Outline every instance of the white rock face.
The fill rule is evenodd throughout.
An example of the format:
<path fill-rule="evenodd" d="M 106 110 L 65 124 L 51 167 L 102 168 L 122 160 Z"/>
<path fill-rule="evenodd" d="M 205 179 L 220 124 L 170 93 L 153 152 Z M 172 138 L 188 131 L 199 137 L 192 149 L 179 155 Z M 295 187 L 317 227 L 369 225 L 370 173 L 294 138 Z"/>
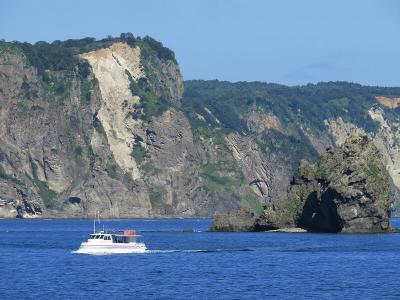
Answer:
<path fill-rule="evenodd" d="M 368 111 L 371 118 L 379 122 L 380 126 L 378 130 L 373 138 L 374 143 L 383 155 L 384 162 L 396 186 L 400 189 L 400 156 L 399 149 L 400 133 L 398 125 L 393 123 L 389 125 L 389 121 L 385 119 L 384 112 L 381 108 L 372 108 Z"/>
<path fill-rule="evenodd" d="M 344 122 L 342 118 L 339 116 L 336 120 L 334 119 L 325 120 L 324 122 L 327 127 L 329 132 L 332 136 L 334 139 L 334 141 L 337 146 L 341 146 L 349 136 L 355 133 L 358 133 L 365 134 L 365 131 L 352 123 L 346 122 Z"/>
<path fill-rule="evenodd" d="M 140 47 L 133 48 L 124 43 L 115 43 L 108 48 L 101 49 L 80 55 L 80 58 L 85 59 L 89 62 L 98 81 L 102 97 L 102 105 L 98 112 L 98 117 L 106 133 L 110 149 L 114 156 L 116 162 L 120 168 L 131 175 L 134 180 L 140 178 L 140 173 L 136 163 L 131 154 L 133 145 L 132 136 L 132 130 L 137 122 L 127 116 L 128 111 L 124 109 L 137 103 L 140 101 L 139 97 L 133 96 L 129 88 L 130 82 L 127 72 L 129 72 L 131 77 L 135 80 L 145 76 L 140 64 Z"/>
<path fill-rule="evenodd" d="M 0 198 L 0 218 L 15 218 L 17 214 L 16 208 L 11 205 L 13 203 L 10 203 L 7 201 Z"/>
<path fill-rule="evenodd" d="M 378 108 L 372 108 L 368 110 L 368 112 L 371 118 L 379 123 L 381 127 L 385 128 L 387 129 L 388 127 L 390 131 L 390 126 L 389 126 L 384 118 L 384 113 L 382 109 Z"/>
<path fill-rule="evenodd" d="M 373 107 L 368 112 L 371 118 L 379 123 L 379 129 L 373 134 L 368 134 L 382 155 L 384 163 L 395 185 L 400 189 L 400 154 L 399 149 L 400 133 L 398 124 L 391 124 L 389 121 L 385 119 L 384 111 L 378 107 Z M 349 122 L 344 122 L 340 117 L 336 119 L 325 120 L 326 125 L 335 142 L 338 146 L 342 145 L 345 139 L 352 134 L 357 132 L 365 134 L 364 130 Z"/>

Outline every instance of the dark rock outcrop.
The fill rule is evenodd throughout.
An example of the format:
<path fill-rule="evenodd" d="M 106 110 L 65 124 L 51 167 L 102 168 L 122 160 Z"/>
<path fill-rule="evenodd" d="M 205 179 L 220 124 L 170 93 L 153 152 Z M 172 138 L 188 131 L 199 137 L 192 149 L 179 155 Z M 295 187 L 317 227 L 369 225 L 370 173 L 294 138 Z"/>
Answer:
<path fill-rule="evenodd" d="M 297 222 L 299 226 L 309 231 L 322 232 L 382 232 L 390 230 L 389 216 L 392 199 L 391 188 L 389 176 L 381 161 L 379 152 L 370 139 L 360 134 L 355 134 L 345 141 L 342 147 L 336 150 L 329 150 L 316 165 L 308 165 L 304 162 L 295 177 L 293 185 L 289 193 L 295 193 L 295 189 L 299 187 L 307 187 L 308 192 L 299 196 L 304 205 Z"/>
<path fill-rule="evenodd" d="M 257 219 L 252 216 L 245 220 L 246 215 L 240 212 L 229 215 L 215 221 L 213 230 L 221 228 L 225 231 L 231 231 L 237 229 L 237 231 L 265 231 L 286 228 L 300 227 L 312 232 L 344 232 L 348 233 L 361 232 L 384 232 L 392 230 L 389 222 L 392 199 L 392 189 L 389 176 L 381 160 L 379 152 L 370 139 L 364 135 L 356 134 L 346 140 L 342 147 L 334 150 L 330 149 L 315 165 L 302 161 L 292 180 L 291 185 L 286 196 L 277 199 L 273 202 L 265 205 L 263 214 Z"/>
<path fill-rule="evenodd" d="M 229 232 L 239 232 L 254 231 L 254 227 L 256 220 L 255 214 L 246 209 L 241 208 L 228 214 L 217 216 L 214 220 L 213 224 L 210 231 Z"/>

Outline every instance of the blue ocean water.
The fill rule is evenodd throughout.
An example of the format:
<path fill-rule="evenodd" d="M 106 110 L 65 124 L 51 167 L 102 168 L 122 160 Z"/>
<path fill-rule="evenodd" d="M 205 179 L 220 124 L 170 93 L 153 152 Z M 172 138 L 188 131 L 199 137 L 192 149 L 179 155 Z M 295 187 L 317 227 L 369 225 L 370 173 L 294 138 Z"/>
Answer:
<path fill-rule="evenodd" d="M 73 253 L 92 231 L 92 222 L 88 220 L 0 220 L 0 299 L 250 299 L 254 298 L 269 299 L 333 299 L 400 299 L 400 293 L 400 234 L 323 234 L 255 233 L 212 233 L 204 232 L 211 226 L 211 219 L 174 219 L 170 220 L 106 220 L 102 223 L 109 229 L 135 228 L 145 235 L 142 239 L 151 251 L 143 254 L 93 256 Z M 393 218 L 391 224 L 400 228 L 400 219 Z M 185 229 L 193 229 L 198 232 L 181 232 Z"/>

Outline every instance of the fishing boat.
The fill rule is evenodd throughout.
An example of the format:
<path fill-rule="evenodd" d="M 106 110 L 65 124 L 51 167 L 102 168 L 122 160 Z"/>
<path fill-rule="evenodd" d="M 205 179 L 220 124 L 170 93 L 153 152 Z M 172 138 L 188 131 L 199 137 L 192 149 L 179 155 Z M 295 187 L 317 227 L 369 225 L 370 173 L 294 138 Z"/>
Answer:
<path fill-rule="evenodd" d="M 94 220 L 93 230 L 93 234 L 90 234 L 88 239 L 86 242 L 82 242 L 79 249 L 75 251 L 75 253 L 90 254 L 117 254 L 140 253 L 144 253 L 147 249 L 144 243 L 137 242 L 137 238 L 142 237 L 134 230 L 128 230 L 107 232 L 104 229 L 100 231 L 96 231 L 96 225 Z"/>

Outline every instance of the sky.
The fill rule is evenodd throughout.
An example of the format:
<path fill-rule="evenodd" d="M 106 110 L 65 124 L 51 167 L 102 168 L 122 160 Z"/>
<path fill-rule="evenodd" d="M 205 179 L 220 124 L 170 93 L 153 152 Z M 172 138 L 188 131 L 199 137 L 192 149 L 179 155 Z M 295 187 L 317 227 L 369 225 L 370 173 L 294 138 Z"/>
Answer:
<path fill-rule="evenodd" d="M 262 0 L 133 0 L 129 1 L 115 0 L 59 0 L 0 0 L 0 39 L 32 42 L 60 40 L 73 38 L 94 37 L 100 39 L 109 35 L 118 36 L 122 32 L 131 32 L 136 36 L 151 36 L 173 50 L 179 63 L 184 79 L 214 79 L 232 81 L 260 81 L 296 85 L 326 81 L 349 81 L 369 85 L 400 86 L 400 0 L 278 0 L 274 1 Z"/>

